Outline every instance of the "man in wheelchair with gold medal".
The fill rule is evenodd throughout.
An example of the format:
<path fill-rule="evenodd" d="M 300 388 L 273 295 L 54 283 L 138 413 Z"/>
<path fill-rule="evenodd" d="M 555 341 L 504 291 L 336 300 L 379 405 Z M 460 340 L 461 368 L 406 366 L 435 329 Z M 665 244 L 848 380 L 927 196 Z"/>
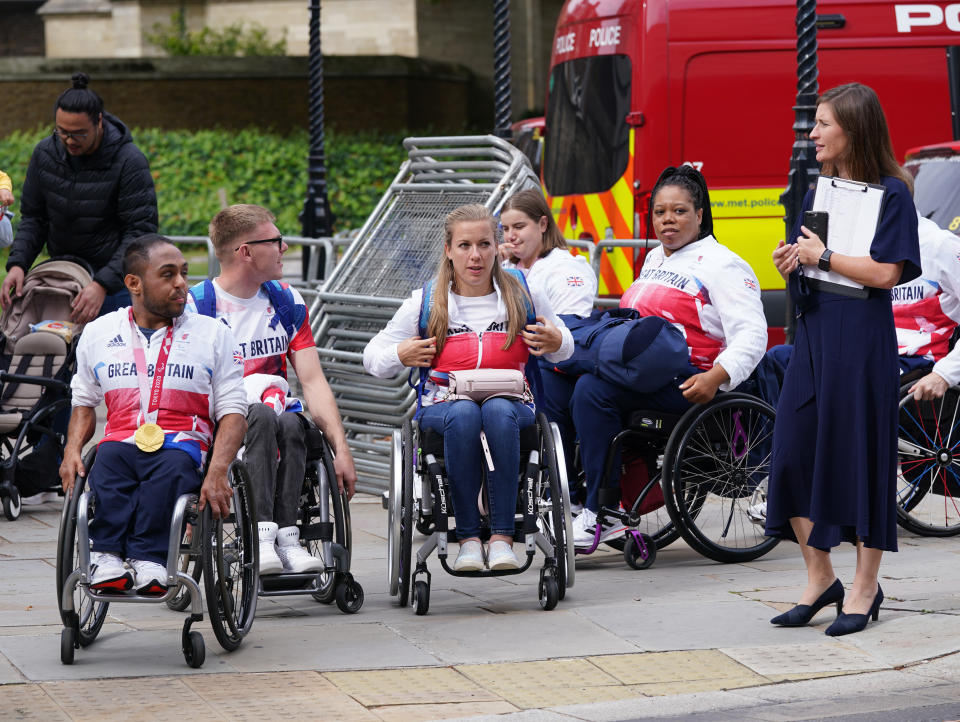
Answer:
<path fill-rule="evenodd" d="M 181 252 L 166 238 L 152 233 L 133 242 L 124 255 L 124 281 L 133 303 L 87 324 L 77 347 L 77 370 L 71 384 L 73 410 L 60 474 L 65 492 L 70 493 L 77 475 L 86 476 L 95 495 L 96 515 L 90 526 L 92 589 L 122 591 L 134 588 L 138 594 L 163 595 L 167 589 L 166 563 L 170 522 L 178 496 L 199 491 L 200 510 L 210 503 L 214 519 L 229 515 L 232 492 L 227 476 L 228 465 L 235 457 L 246 432 L 246 396 L 242 382 L 243 361 L 229 328 L 215 320 L 195 314 L 183 315 L 187 290 L 187 264 Z M 106 403 L 107 421 L 92 469 L 84 470 L 81 452 L 96 430 L 96 408 L 102 400 Z M 217 423 L 217 442 L 203 478 L 201 474 Z"/>

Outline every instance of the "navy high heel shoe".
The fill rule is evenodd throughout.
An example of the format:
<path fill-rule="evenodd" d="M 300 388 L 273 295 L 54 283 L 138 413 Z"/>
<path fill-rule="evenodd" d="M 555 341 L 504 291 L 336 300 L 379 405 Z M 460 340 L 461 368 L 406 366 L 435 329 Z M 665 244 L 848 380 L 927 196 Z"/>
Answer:
<path fill-rule="evenodd" d="M 840 636 L 861 631 L 865 628 L 869 620 L 877 621 L 878 619 L 880 606 L 884 599 L 882 589 L 878 583 L 878 589 L 870 608 L 867 614 L 849 614 L 841 613 L 835 621 L 826 629 L 825 634 L 832 636 Z"/>
<path fill-rule="evenodd" d="M 839 579 L 835 579 L 834 583 L 818 597 L 812 605 L 797 605 L 786 612 L 771 619 L 771 623 L 778 626 L 795 627 L 807 625 L 820 610 L 830 604 L 836 604 L 838 619 L 842 614 L 842 606 L 844 595 L 844 588 Z"/>

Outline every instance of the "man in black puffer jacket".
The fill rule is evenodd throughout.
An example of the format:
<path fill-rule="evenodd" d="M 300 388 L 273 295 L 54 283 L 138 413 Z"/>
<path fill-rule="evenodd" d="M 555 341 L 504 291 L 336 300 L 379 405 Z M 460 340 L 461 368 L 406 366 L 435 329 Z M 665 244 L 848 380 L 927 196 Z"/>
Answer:
<path fill-rule="evenodd" d="M 123 284 L 122 261 L 126 246 L 135 238 L 158 230 L 158 216 L 155 191 L 147 160 L 133 142 L 128 128 L 117 118 L 103 111 L 103 103 L 98 94 L 86 87 L 90 79 L 83 72 L 73 75 L 73 87 L 61 94 L 55 108 L 56 128 L 54 134 L 38 143 L 32 154 L 21 194 L 21 219 L 6 266 L 8 273 L 0 289 L 0 305 L 7 309 L 13 295 L 20 294 L 25 274 L 45 245 L 50 256 L 71 255 L 85 259 L 94 269 L 94 279 L 74 301 L 71 321 L 83 323 L 131 302 Z"/>

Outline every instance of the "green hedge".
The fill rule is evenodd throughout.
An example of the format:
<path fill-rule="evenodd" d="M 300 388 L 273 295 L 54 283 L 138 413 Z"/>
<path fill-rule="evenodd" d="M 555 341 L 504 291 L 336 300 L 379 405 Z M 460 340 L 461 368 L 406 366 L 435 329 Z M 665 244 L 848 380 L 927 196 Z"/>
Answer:
<path fill-rule="evenodd" d="M 161 232 L 170 235 L 205 235 L 208 222 L 221 206 L 221 189 L 228 203 L 252 203 L 266 206 L 277 215 L 279 228 L 287 235 L 299 235 L 301 227 L 298 218 L 306 194 L 308 138 L 306 131 L 284 136 L 251 129 L 240 130 L 175 131 L 155 129 L 133 129 L 134 140 L 149 159 L 157 190 Z M 326 137 L 328 195 L 335 220 L 335 231 L 359 228 L 395 175 L 405 156 L 401 135 L 330 133 Z M 49 130 L 45 129 L 27 133 L 15 133 L 0 140 L 0 168 L 11 176 L 18 199 L 32 148 Z"/>

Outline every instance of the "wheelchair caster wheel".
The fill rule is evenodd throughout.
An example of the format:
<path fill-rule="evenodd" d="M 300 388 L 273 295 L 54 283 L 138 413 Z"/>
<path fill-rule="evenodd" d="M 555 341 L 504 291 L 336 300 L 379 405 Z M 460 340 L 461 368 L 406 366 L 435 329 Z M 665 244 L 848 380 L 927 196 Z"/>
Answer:
<path fill-rule="evenodd" d="M 421 581 L 416 581 L 414 585 L 413 594 L 413 604 L 415 614 L 421 616 L 427 614 L 429 608 L 430 588 L 427 582 Z"/>
<path fill-rule="evenodd" d="M 205 645 L 204 640 L 200 632 L 194 631 L 190 631 L 182 637 L 182 645 L 185 660 L 190 668 L 198 668 L 202 666 L 205 660 Z"/>
<path fill-rule="evenodd" d="M 311 595 L 314 600 L 319 603 L 324 604 L 332 604 L 335 600 L 335 594 L 330 593 L 332 589 L 328 588 L 328 590 L 324 592 L 316 592 Z"/>
<path fill-rule="evenodd" d="M 544 574 L 541 577 L 538 587 L 540 605 L 545 611 L 549 611 L 553 609 L 557 606 L 559 599 L 559 586 L 556 578 L 551 574 Z"/>
<path fill-rule="evenodd" d="M 642 570 L 650 568 L 654 564 L 657 554 L 657 548 L 652 538 L 645 534 L 641 534 L 646 550 L 646 558 L 644 558 L 641 549 L 632 533 L 627 533 L 623 551 L 624 561 L 632 568 L 636 570 Z"/>
<path fill-rule="evenodd" d="M 67 665 L 73 664 L 76 645 L 76 634 L 74 628 L 63 628 L 61 632 L 61 639 L 60 654 L 62 664 Z"/>
<path fill-rule="evenodd" d="M 360 584 L 351 578 L 343 580 L 337 585 L 335 595 L 336 599 L 336 603 L 341 612 L 349 614 L 354 614 L 358 612 L 363 605 L 364 597 L 363 589 Z"/>
<path fill-rule="evenodd" d="M 11 521 L 15 521 L 20 515 L 22 507 L 21 499 L 17 490 L 13 489 L 9 496 L 4 496 L 2 501 L 3 511 L 6 518 Z"/>

